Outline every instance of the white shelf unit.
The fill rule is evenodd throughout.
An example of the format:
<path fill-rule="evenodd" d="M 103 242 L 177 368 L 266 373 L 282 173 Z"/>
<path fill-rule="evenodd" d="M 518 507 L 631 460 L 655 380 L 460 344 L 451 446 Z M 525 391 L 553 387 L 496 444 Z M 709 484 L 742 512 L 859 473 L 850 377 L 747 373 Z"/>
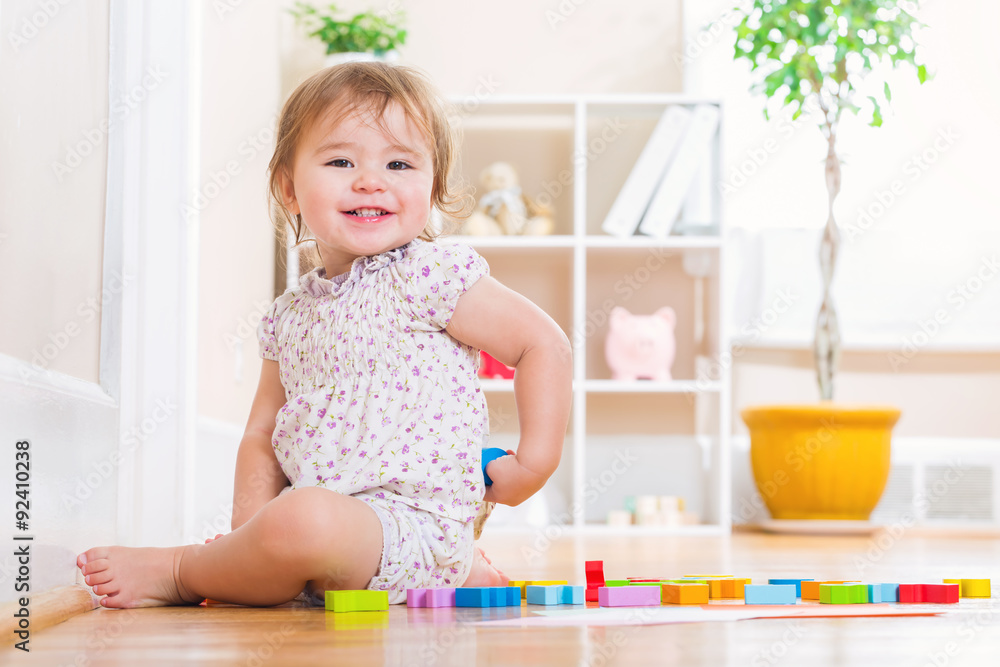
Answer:
<path fill-rule="evenodd" d="M 709 167 L 698 176 L 703 203 L 707 196 L 712 219 L 693 221 L 716 225 L 713 235 L 615 238 L 601 232 L 601 224 L 655 123 L 668 105 L 719 104 L 685 95 L 650 94 L 646 95 L 497 96 L 486 99 L 454 98 L 463 135 L 461 176 L 474 185 L 482 168 L 495 161 L 511 162 L 519 172 L 524 193 L 536 199 L 549 197 L 555 209 L 555 233 L 544 237 L 452 237 L 474 246 L 490 263 L 492 276 L 541 305 L 564 329 L 574 345 L 574 406 L 562 464 L 544 490 L 563 502 L 550 503 L 552 523 L 565 524 L 567 515 L 578 532 L 720 534 L 731 530 L 730 418 L 730 369 L 710 361 L 726 358 L 723 284 L 724 253 L 721 199 L 711 184 L 719 182 L 721 129 L 716 134 Z M 613 305 L 623 305 L 635 314 L 648 314 L 666 304 L 678 311 L 677 352 L 671 382 L 613 381 L 603 356 L 607 314 Z M 699 525 L 612 528 L 603 522 L 608 509 L 624 509 L 624 496 L 679 495 L 702 517 Z M 495 446 L 517 447 L 512 380 L 484 380 Z M 639 460 L 624 470 L 609 463 L 623 452 Z"/>

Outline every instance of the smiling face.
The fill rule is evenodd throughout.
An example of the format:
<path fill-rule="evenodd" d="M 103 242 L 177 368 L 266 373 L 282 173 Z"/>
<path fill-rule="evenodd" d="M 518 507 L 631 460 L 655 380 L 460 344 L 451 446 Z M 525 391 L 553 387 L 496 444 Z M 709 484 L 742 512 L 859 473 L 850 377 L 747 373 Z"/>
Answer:
<path fill-rule="evenodd" d="M 432 152 L 428 142 L 397 103 L 389 103 L 380 122 L 369 112 L 355 113 L 346 118 L 321 118 L 306 132 L 297 148 L 290 177 L 282 178 L 281 190 L 286 207 L 292 214 L 299 215 L 317 241 L 328 278 L 346 272 L 357 257 L 375 255 L 404 245 L 420 235 L 429 219 L 434 178 Z"/>

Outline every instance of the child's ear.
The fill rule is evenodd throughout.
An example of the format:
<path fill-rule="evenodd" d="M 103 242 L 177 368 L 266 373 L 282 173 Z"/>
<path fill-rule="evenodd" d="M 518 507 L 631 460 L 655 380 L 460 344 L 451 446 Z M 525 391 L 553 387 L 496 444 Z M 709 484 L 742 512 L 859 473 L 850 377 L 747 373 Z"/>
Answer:
<path fill-rule="evenodd" d="M 300 208 L 295 195 L 294 185 L 292 180 L 286 171 L 282 170 L 279 176 L 279 184 L 282 196 L 282 202 L 286 209 L 293 215 L 300 215 Z"/>

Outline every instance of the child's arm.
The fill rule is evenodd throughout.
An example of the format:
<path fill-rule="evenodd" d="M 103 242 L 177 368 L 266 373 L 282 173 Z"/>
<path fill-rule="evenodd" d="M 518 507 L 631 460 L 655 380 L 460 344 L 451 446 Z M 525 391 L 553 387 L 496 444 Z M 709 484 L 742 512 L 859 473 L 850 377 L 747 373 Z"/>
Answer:
<path fill-rule="evenodd" d="M 251 409 L 244 435 L 239 447 L 236 464 L 232 521 L 231 526 L 233 530 L 244 524 L 268 502 L 276 497 L 288 482 L 275 456 L 272 446 L 272 438 L 275 427 L 275 418 L 286 400 L 284 389 L 280 381 L 278 362 L 264 358 L 257 390 Z"/>
<path fill-rule="evenodd" d="M 572 354 L 570 342 L 561 329 L 546 313 L 522 296 L 487 276 L 480 279 L 459 298 L 447 330 L 456 339 L 468 345 L 484 350 L 499 361 L 515 368 L 514 387 L 520 430 L 520 441 L 516 455 L 499 458 L 489 464 L 489 472 L 494 484 L 486 489 L 485 500 L 517 505 L 538 491 L 557 468 L 561 455 L 572 402 Z"/>

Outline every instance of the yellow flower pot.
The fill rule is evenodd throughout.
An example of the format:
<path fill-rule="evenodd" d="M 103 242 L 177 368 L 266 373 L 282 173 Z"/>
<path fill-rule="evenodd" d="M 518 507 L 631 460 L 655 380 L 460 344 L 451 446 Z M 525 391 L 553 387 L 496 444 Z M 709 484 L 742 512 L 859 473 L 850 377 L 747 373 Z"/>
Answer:
<path fill-rule="evenodd" d="M 750 432 L 752 468 L 757 488 L 774 519 L 799 520 L 810 519 L 867 520 L 881 497 L 889 474 L 891 433 L 901 414 L 898 409 L 889 407 L 855 406 L 822 403 L 815 405 L 778 405 L 747 408 L 740 413 Z"/>

